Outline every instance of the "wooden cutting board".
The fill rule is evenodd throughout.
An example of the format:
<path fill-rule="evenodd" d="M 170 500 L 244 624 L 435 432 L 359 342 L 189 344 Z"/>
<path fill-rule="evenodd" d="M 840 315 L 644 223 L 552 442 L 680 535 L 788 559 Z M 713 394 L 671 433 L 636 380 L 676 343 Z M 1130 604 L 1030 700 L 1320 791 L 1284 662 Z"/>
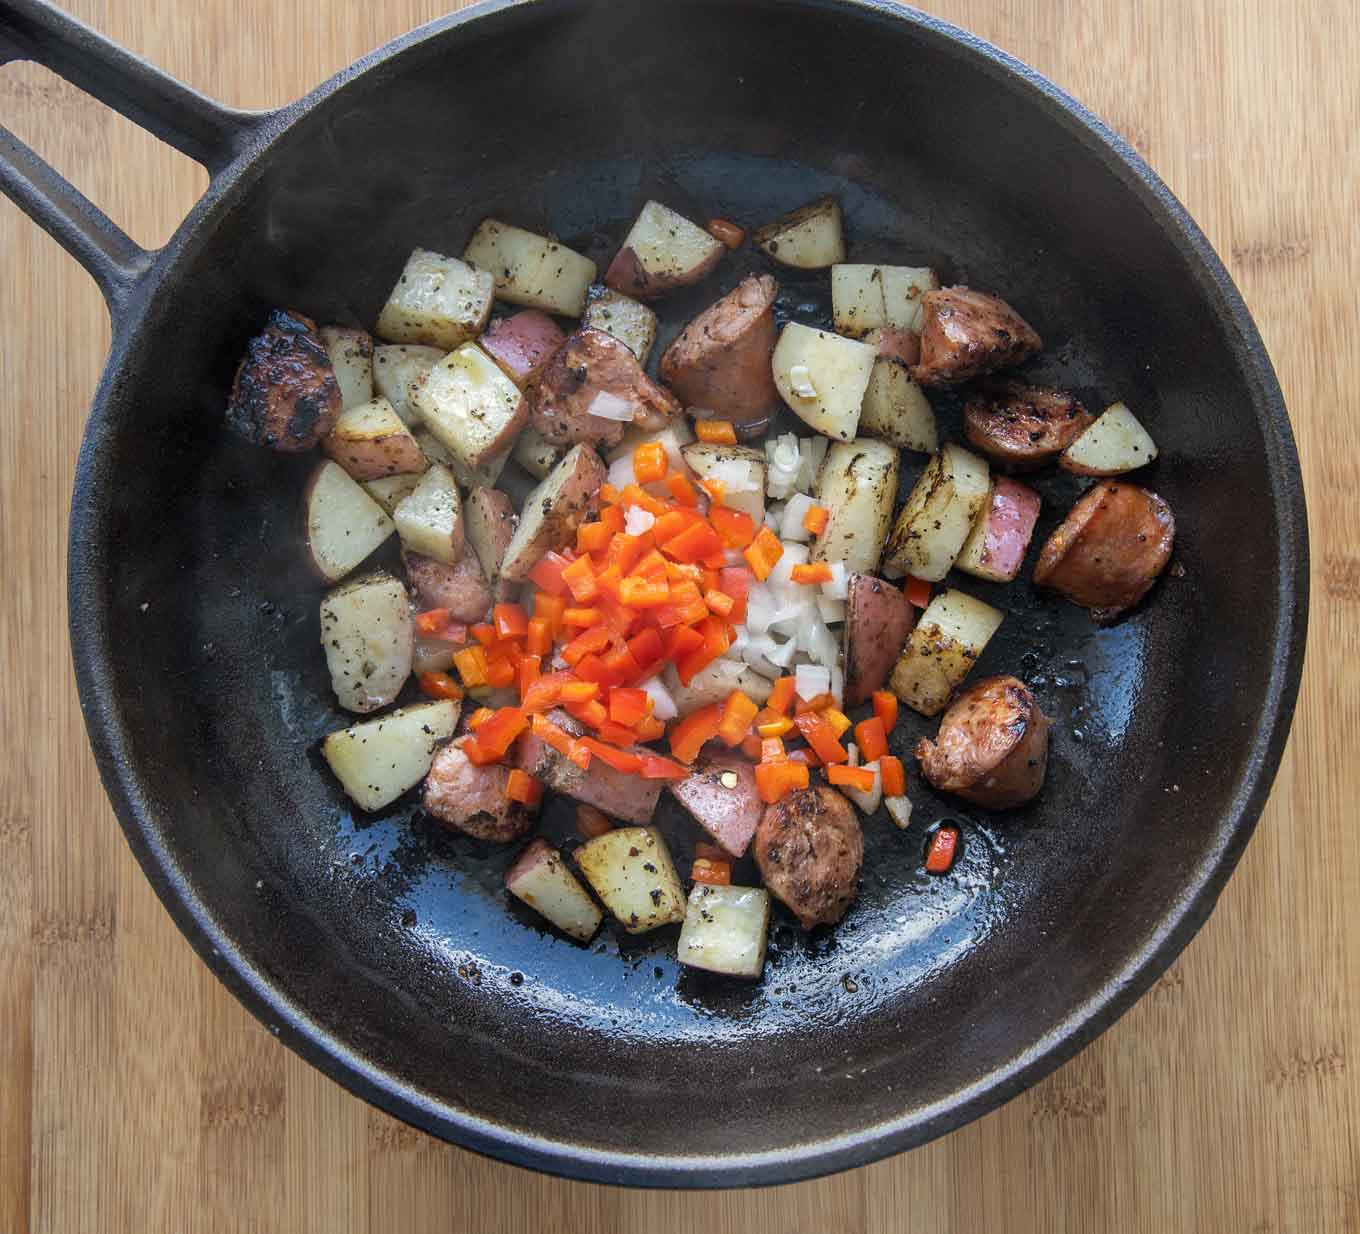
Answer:
<path fill-rule="evenodd" d="M 853 1234 L 865 1231 L 1304 1234 L 1360 1230 L 1360 1036 L 1360 310 L 1360 140 L 1360 27 L 1354 0 L 938 0 L 925 6 L 1035 65 L 1126 135 L 1182 199 L 1228 263 L 1261 327 L 1285 388 L 1299 440 L 1313 521 L 1313 620 L 1308 672 L 1290 748 L 1259 832 L 1208 927 L 1138 1007 L 1074 1061 L 1000 1111 L 917 1152 L 831 1179 L 769 1191 L 710 1195 L 629 1192 L 545 1179 L 442 1145 L 376 1112 L 304 1065 L 247 1015 L 195 958 L 147 887 L 118 832 L 86 746 L 68 655 L 64 598 L 65 516 L 82 421 L 104 361 L 109 323 L 94 285 L 45 235 L 0 199 L 0 553 L 7 579 L 0 601 L 4 757 L 0 761 L 0 1234 L 281 1230 L 290 1234 L 395 1231 L 718 1231 Z M 246 108 L 284 104 L 368 50 L 443 11 L 441 0 L 323 0 L 304 6 L 261 0 L 68 0 L 76 15 L 212 96 Z M 148 246 L 165 240 L 205 186 L 204 172 L 40 69 L 16 64 L 0 70 L 0 117 Z"/>

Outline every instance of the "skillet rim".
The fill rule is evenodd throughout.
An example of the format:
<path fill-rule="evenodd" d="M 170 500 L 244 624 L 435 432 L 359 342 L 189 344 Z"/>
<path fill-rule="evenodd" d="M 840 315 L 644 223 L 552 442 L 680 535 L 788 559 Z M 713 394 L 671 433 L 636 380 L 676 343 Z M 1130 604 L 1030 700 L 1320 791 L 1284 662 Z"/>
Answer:
<path fill-rule="evenodd" d="M 490 0 L 414 29 L 358 60 L 294 103 L 259 117 L 126 302 L 123 316 L 115 318 L 109 357 L 94 400 L 76 467 L 68 555 L 68 614 L 81 709 L 103 783 L 134 856 L 176 925 L 218 978 L 285 1045 L 359 1097 L 428 1133 L 495 1159 L 569 1178 L 606 1183 L 699 1189 L 791 1183 L 862 1165 L 928 1142 L 1005 1103 L 1055 1070 L 1112 1024 L 1161 976 L 1207 920 L 1255 829 L 1283 755 L 1301 681 L 1309 606 L 1308 529 L 1298 455 L 1278 379 L 1242 297 L 1210 243 L 1174 195 L 1132 148 L 1066 92 L 1011 55 L 952 24 L 889 0 L 783 0 L 810 11 L 857 10 L 857 17 L 905 23 L 936 50 L 968 59 L 991 78 L 1008 82 L 1118 177 L 1180 254 L 1229 340 L 1265 442 L 1279 536 L 1274 649 L 1265 700 L 1233 799 L 1215 828 L 1215 841 L 1165 915 L 1110 979 L 1039 1038 L 962 1089 L 928 1106 L 841 1135 L 750 1154 L 690 1155 L 610 1152 L 527 1134 L 436 1102 L 376 1068 L 316 1023 L 256 969 L 221 930 L 163 844 L 154 811 L 130 757 L 126 719 L 102 669 L 113 658 L 102 567 L 108 547 L 98 534 L 112 490 L 102 461 L 112 435 L 109 408 L 127 395 L 126 361 L 137 350 L 156 293 L 209 238 L 216 218 L 254 178 L 274 142 L 351 83 L 417 46 L 518 9 L 545 14 L 579 7 L 584 0 Z"/>

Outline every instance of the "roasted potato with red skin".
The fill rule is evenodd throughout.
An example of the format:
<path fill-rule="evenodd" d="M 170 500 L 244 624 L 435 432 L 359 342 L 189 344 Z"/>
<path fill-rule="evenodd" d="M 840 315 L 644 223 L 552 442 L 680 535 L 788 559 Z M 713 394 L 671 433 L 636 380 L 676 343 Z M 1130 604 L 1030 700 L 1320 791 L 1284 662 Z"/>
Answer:
<path fill-rule="evenodd" d="M 501 578 L 511 582 L 522 582 L 545 553 L 573 542 L 579 526 L 599 509 L 601 486 L 607 481 L 608 472 L 598 455 L 587 444 L 574 447 L 525 500 L 519 522 L 501 564 Z"/>
<path fill-rule="evenodd" d="M 464 553 L 455 565 L 450 566 L 418 553 L 403 552 L 403 560 L 408 580 L 425 609 L 448 609 L 453 620 L 469 624 L 483 621 L 491 609 L 493 601 L 492 592 L 474 554 Z"/>
<path fill-rule="evenodd" d="M 262 333 L 251 339 L 235 374 L 227 409 L 227 423 L 232 430 L 253 443 L 284 452 L 299 452 L 311 449 L 332 431 L 342 409 L 341 392 L 326 348 L 312 319 L 286 309 L 273 310 Z"/>
<path fill-rule="evenodd" d="M 843 640 L 845 673 L 844 704 L 848 709 L 868 701 L 873 692 L 883 688 L 916 621 L 915 610 L 897 587 L 870 574 L 855 574 L 849 579 Z"/>
<path fill-rule="evenodd" d="M 773 276 L 746 277 L 735 289 L 695 317 L 664 352 L 660 365 L 661 378 L 687 407 L 700 408 L 740 426 L 766 422 L 781 403 L 773 377 L 771 360 L 777 336 L 773 307 L 779 288 Z"/>
<path fill-rule="evenodd" d="M 700 766 L 686 779 L 665 782 L 671 793 L 718 845 L 738 859 L 745 853 L 765 808 L 759 797 L 753 764 L 736 754 L 716 753 L 703 757 Z"/>
<path fill-rule="evenodd" d="M 683 408 L 672 394 L 648 378 L 632 351 L 622 341 L 600 330 L 584 329 L 572 335 L 552 357 L 533 392 L 530 426 L 550 445 L 572 445 L 583 441 L 606 449 L 618 444 L 630 422 L 658 430 Z M 609 418 L 591 412 L 602 400 L 631 413 L 629 421 Z"/>
<path fill-rule="evenodd" d="M 613 817 L 630 823 L 644 824 L 651 821 L 664 781 L 644 779 L 635 774 L 620 772 L 596 757 L 585 771 L 531 732 L 526 732 L 515 742 L 510 755 L 512 764 L 543 782 L 547 788 L 594 807 Z M 574 736 L 580 736 L 588 730 L 566 711 L 556 710 L 547 715 L 550 721 Z M 645 755 L 650 751 L 636 750 Z"/>
<path fill-rule="evenodd" d="M 1072 602 L 1089 609 L 1096 622 L 1110 622 L 1139 602 L 1169 561 L 1174 543 L 1175 523 L 1169 505 L 1155 493 L 1134 485 L 1103 480 L 1086 493 L 1075 505 L 1041 550 L 1034 572 L 1034 584 L 1057 592 Z"/>
<path fill-rule="evenodd" d="M 322 442 L 324 451 L 344 468 L 357 481 L 363 482 L 395 475 L 425 472 L 428 463 L 416 439 L 386 398 L 381 397 L 345 410 L 338 417 L 334 429 Z"/>
<path fill-rule="evenodd" d="M 1022 805 L 1038 793 L 1045 778 L 1050 726 L 1028 686 L 1013 676 L 999 676 L 982 680 L 960 695 L 944 713 L 936 740 L 919 739 L 914 751 L 924 777 L 939 791 L 949 793 L 986 808 L 1003 809 Z"/>
<path fill-rule="evenodd" d="M 701 281 L 717 266 L 726 250 L 724 245 L 694 223 L 658 202 L 649 201 L 645 205 L 605 275 L 604 284 L 620 293 L 644 301 L 655 300 L 671 292 Z"/>
<path fill-rule="evenodd" d="M 987 505 L 979 516 L 953 567 L 979 578 L 995 582 L 1011 582 L 1017 576 L 1026 554 L 1041 507 L 1041 496 L 1029 487 L 1003 476 L 994 477 Z"/>
<path fill-rule="evenodd" d="M 507 843 L 520 838 L 533 826 L 536 813 L 505 794 L 511 768 L 503 764 L 475 765 L 463 749 L 468 739 L 465 735 L 438 752 L 426 778 L 422 806 L 427 813 L 446 828 L 461 831 L 475 838 L 496 843 Z"/>
<path fill-rule="evenodd" d="M 1021 381 L 990 382 L 966 403 L 965 410 L 965 433 L 968 441 L 1003 470 L 1020 473 L 1034 470 L 1057 458 L 1095 419 L 1075 397 L 1060 391 L 1031 386 Z"/>
<path fill-rule="evenodd" d="M 479 340 L 481 345 L 508 377 L 522 390 L 528 388 L 538 377 L 551 358 L 567 337 L 552 318 L 538 310 L 528 309 L 507 317 L 495 320 Z"/>
<path fill-rule="evenodd" d="M 501 566 L 518 524 L 518 516 L 508 495 L 498 489 L 479 487 L 471 490 L 463 504 L 463 511 L 466 539 L 475 553 L 485 577 L 494 584 L 499 575 Z"/>
<path fill-rule="evenodd" d="M 995 297 L 960 286 L 926 292 L 922 299 L 921 360 L 912 368 L 913 379 L 923 386 L 953 386 L 994 371 L 1018 364 L 1042 348 L 1042 338 L 1014 308 Z"/>
<path fill-rule="evenodd" d="M 805 930 L 839 922 L 857 895 L 857 880 L 863 857 L 863 834 L 854 809 L 843 795 L 828 787 L 816 786 L 793 791 L 780 801 L 767 807 L 756 830 L 753 853 L 764 883 L 771 893 L 793 912 Z"/>

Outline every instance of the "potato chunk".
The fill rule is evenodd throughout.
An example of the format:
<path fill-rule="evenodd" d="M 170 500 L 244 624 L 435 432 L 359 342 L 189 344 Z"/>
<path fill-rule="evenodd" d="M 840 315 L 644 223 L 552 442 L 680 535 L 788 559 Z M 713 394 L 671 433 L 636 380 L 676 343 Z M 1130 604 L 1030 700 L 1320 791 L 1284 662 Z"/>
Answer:
<path fill-rule="evenodd" d="M 565 933 L 582 942 L 588 942 L 598 929 L 604 915 L 566 865 L 560 853 L 553 849 L 540 837 L 530 843 L 506 875 L 505 882 L 508 891 Z"/>
<path fill-rule="evenodd" d="M 488 321 L 494 296 L 494 282 L 490 275 L 457 259 L 417 248 L 412 253 L 378 319 L 377 332 L 382 339 L 397 343 L 429 344 L 450 351 L 479 334 Z"/>
<path fill-rule="evenodd" d="M 568 317 L 579 317 L 584 309 L 587 289 L 596 277 L 597 269 L 593 262 L 556 241 L 493 219 L 486 219 L 481 223 L 464 251 L 464 260 L 494 276 L 496 296 L 505 301 Z"/>
<path fill-rule="evenodd" d="M 932 269 L 922 268 L 853 264 L 837 264 L 831 270 L 833 318 L 837 332 L 852 338 L 862 338 L 873 329 L 892 327 L 919 331 L 923 316 L 920 301 L 926 291 L 937 289 L 940 284 Z"/>
<path fill-rule="evenodd" d="M 647 201 L 604 277 L 606 285 L 623 295 L 642 300 L 655 300 L 675 290 L 699 282 L 715 268 L 726 251 L 725 246 L 702 228 L 659 202 Z"/>
<path fill-rule="evenodd" d="M 957 559 L 990 493 L 990 471 L 985 460 L 950 442 L 928 464 L 900 512 L 884 550 L 883 573 L 891 578 L 908 574 L 929 581 L 941 581 Z"/>
<path fill-rule="evenodd" d="M 471 469 L 511 450 L 515 436 L 528 420 L 526 397 L 477 344 L 468 342 L 433 366 L 414 387 L 413 403 L 432 434 L 463 464 Z"/>
<path fill-rule="evenodd" d="M 809 427 L 831 438 L 848 441 L 856 436 L 862 405 L 877 356 L 871 346 L 792 321 L 783 329 L 773 355 L 773 375 L 780 397 Z"/>
<path fill-rule="evenodd" d="M 625 344 L 636 356 L 640 364 L 645 366 L 656 337 L 658 321 L 655 311 L 638 301 L 602 285 L 595 285 L 589 291 L 589 301 L 582 319 L 582 327 L 597 329 L 610 334 Z"/>
<path fill-rule="evenodd" d="M 393 702 L 410 674 L 414 642 L 414 626 L 409 595 L 400 581 L 383 570 L 331 590 L 320 603 L 321 636 L 334 689 L 341 706 L 353 712 L 368 713 Z"/>
<path fill-rule="evenodd" d="M 336 380 L 340 390 L 342 411 L 370 402 L 374 398 L 373 381 L 373 357 L 374 347 L 372 337 L 363 329 L 326 326 L 320 329 L 319 335 L 330 357 Z"/>
<path fill-rule="evenodd" d="M 314 566 L 324 580 L 335 582 L 354 569 L 393 534 L 395 526 L 382 507 L 338 464 L 328 460 L 318 466 L 308 482 L 305 497 L 307 547 Z"/>
<path fill-rule="evenodd" d="M 577 864 L 598 896 L 629 933 L 639 934 L 685 919 L 686 903 L 679 878 L 664 840 L 656 827 L 616 828 L 589 841 L 576 850 Z"/>
<path fill-rule="evenodd" d="M 697 884 L 691 889 L 677 950 L 677 959 L 684 965 L 723 975 L 751 979 L 760 977 L 764 966 L 770 910 L 770 894 L 761 888 Z"/>
<path fill-rule="evenodd" d="M 373 365 L 373 382 L 375 393 L 387 399 L 404 422 L 415 430 L 424 423 L 411 399 L 413 385 L 448 353 L 443 349 L 419 345 L 380 345 L 374 348 Z"/>
<path fill-rule="evenodd" d="M 428 772 L 439 744 L 453 737 L 462 704 L 456 701 L 436 701 L 402 708 L 327 735 L 322 742 L 321 752 L 349 796 L 363 809 L 371 812 L 383 808 L 421 781 Z"/>
<path fill-rule="evenodd" d="M 455 565 L 462 556 L 465 540 L 462 505 L 457 485 L 451 471 L 437 464 L 427 470 L 413 491 L 395 509 L 393 518 L 403 545 L 407 549 L 448 565 Z"/>
<path fill-rule="evenodd" d="M 411 432 L 386 398 L 380 398 L 352 407 L 341 413 L 332 432 L 323 443 L 323 449 L 355 479 L 362 482 L 393 475 L 423 472 L 427 465 L 424 455 Z"/>
<path fill-rule="evenodd" d="M 512 582 L 521 582 L 548 550 L 560 548 L 573 541 L 578 527 L 598 508 L 601 488 L 607 478 L 607 471 L 595 451 L 589 445 L 579 444 L 571 450 L 525 501 L 519 523 L 502 562 L 501 577 Z"/>
<path fill-rule="evenodd" d="M 771 257 L 783 264 L 802 269 L 819 269 L 833 266 L 844 261 L 845 257 L 841 208 L 834 198 L 828 197 L 809 204 L 757 230 L 753 237 L 754 243 Z"/>
<path fill-rule="evenodd" d="M 932 599 L 907 641 L 890 679 L 890 689 L 906 704 L 924 716 L 935 716 L 947 705 L 956 687 L 968 674 L 1004 617 L 1000 611 L 958 590 L 947 589 Z"/>
<path fill-rule="evenodd" d="M 859 439 L 832 445 L 821 468 L 816 487 L 816 502 L 830 512 L 826 528 L 815 538 L 810 553 L 810 561 L 844 562 L 847 572 L 873 572 L 890 523 L 898 489 L 899 457 L 896 449 L 880 441 Z"/>

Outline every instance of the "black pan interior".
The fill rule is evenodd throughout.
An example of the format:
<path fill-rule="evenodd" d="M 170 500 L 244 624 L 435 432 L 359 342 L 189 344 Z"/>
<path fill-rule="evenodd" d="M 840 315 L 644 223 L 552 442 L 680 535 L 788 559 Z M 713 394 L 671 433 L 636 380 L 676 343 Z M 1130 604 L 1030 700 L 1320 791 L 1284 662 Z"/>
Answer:
<path fill-rule="evenodd" d="M 774 1181 L 848 1164 L 921 1140 L 1010 1095 L 1046 1052 L 1064 1053 L 1105 1021 L 1139 957 L 1189 908 L 1184 937 L 1212 903 L 1193 894 L 1247 831 L 1227 824 L 1250 796 L 1287 649 L 1275 645 L 1294 599 L 1282 581 L 1287 445 L 1264 420 L 1268 397 L 1218 291 L 1127 170 L 1058 104 L 937 32 L 864 6 L 636 0 L 516 6 L 425 39 L 361 72 L 297 120 L 191 228 L 163 289 L 133 333 L 82 460 L 72 577 L 77 658 L 134 843 L 162 893 L 215 965 L 291 1042 L 361 1091 L 431 1130 L 512 1159 L 592 1177 L 689 1184 Z M 685 973 L 673 962 L 674 930 L 634 940 L 606 929 L 590 949 L 542 932 L 499 886 L 510 853 L 436 832 L 410 802 L 379 817 L 356 816 L 314 752 L 318 737 L 347 721 L 330 700 L 298 526 L 305 462 L 242 448 L 222 431 L 223 399 L 237 355 L 269 305 L 288 304 L 323 319 L 369 324 L 414 244 L 457 253 L 484 214 L 555 232 L 603 261 L 640 203 L 654 195 L 698 219 L 720 214 L 749 227 L 828 191 L 842 199 L 852 255 L 924 265 L 1013 301 L 1047 340 L 1034 376 L 1137 409 L 1163 450 L 1145 481 L 1171 501 L 1180 526 L 1174 569 L 1136 614 L 1108 631 L 1028 588 L 962 584 L 1010 613 L 977 672 L 1014 671 L 1031 682 L 1056 723 L 1048 788 L 1029 809 L 992 817 L 934 796 L 911 774 L 917 819 L 906 833 L 871 820 L 860 901 L 841 928 L 805 939 L 781 913 L 764 982 L 747 987 Z M 963 823 L 962 866 L 943 881 L 920 872 L 925 827 L 945 816 Z M 825 279 L 787 277 L 782 308 L 808 318 L 828 310 Z M 663 306 L 672 323 L 725 290 L 757 259 L 740 258 L 693 296 Z M 1044 536 L 1078 492 L 1074 481 L 1044 480 Z M 658 816 L 683 863 L 695 832 L 672 806 Z M 898 752 L 935 727 L 906 712 Z M 957 404 L 939 399 L 943 426 L 958 436 Z M 566 836 L 565 810 L 545 825 Z"/>

